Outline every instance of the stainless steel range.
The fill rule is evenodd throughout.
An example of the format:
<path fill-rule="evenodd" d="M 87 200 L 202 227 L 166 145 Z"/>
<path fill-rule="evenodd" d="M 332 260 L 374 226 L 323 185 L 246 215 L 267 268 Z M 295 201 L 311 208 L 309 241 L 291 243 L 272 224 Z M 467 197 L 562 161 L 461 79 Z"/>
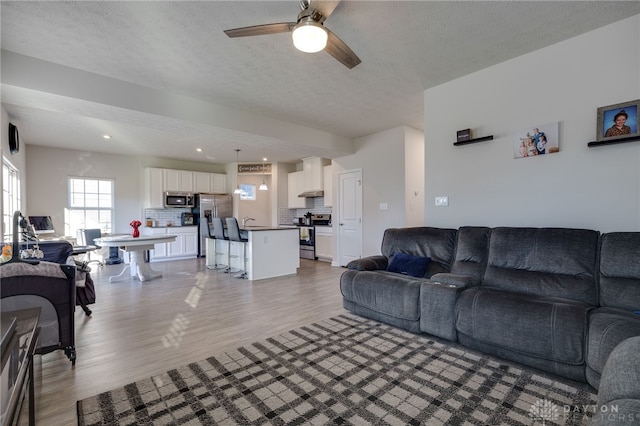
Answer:
<path fill-rule="evenodd" d="M 300 231 L 300 258 L 316 260 L 317 258 L 315 252 L 315 225 L 329 225 L 331 221 L 331 214 L 311 214 L 306 217 L 309 217 L 309 225 L 302 225 L 298 226 Z"/>

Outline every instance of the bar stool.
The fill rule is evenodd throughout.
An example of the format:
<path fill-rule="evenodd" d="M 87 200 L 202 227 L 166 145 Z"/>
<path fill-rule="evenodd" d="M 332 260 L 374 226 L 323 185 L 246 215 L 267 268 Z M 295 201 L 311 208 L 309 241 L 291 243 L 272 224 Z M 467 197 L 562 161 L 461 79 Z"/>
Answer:
<path fill-rule="evenodd" d="M 224 273 L 228 273 L 231 269 L 230 262 L 230 244 L 229 239 L 225 236 L 223 223 L 222 218 L 216 217 L 211 218 L 213 227 L 214 249 L 214 255 L 215 259 L 213 269 L 220 269 L 225 267 Z M 226 265 L 218 263 L 218 257 L 225 253 L 222 251 L 218 251 L 218 240 L 227 242 L 227 263 Z"/>
<path fill-rule="evenodd" d="M 233 277 L 240 278 L 247 278 L 246 269 L 246 244 L 248 241 L 248 239 L 241 236 L 239 226 L 236 217 L 227 217 L 226 220 L 227 228 L 227 232 L 228 238 L 230 242 L 238 242 L 242 244 L 243 248 L 243 270 L 238 274 Z M 236 258 L 240 256 L 235 255 L 230 257 Z"/>

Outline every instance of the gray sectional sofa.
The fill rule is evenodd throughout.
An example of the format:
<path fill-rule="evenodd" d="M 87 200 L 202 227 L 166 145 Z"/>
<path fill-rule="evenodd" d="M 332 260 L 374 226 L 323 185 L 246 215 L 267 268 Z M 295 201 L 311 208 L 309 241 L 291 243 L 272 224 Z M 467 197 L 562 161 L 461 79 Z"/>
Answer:
<path fill-rule="evenodd" d="M 428 333 L 484 352 L 574 380 L 587 382 L 597 389 L 606 362 L 613 349 L 625 339 L 640 335 L 640 232 L 600 233 L 592 230 L 561 228 L 464 227 L 457 229 L 421 227 L 388 229 L 384 233 L 381 254 L 350 262 L 340 281 L 344 307 L 354 313 L 397 326 L 416 333 Z M 428 261 L 425 272 L 414 266 Z M 640 363 L 640 354 L 636 353 L 634 362 Z"/>

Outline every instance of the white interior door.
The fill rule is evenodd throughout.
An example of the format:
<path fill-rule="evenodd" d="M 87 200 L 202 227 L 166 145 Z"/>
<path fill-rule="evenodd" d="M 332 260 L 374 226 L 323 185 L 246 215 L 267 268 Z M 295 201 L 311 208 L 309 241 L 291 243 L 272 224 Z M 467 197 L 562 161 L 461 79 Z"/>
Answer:
<path fill-rule="evenodd" d="M 362 254 L 362 170 L 356 170 L 339 174 L 339 194 L 338 198 L 339 202 L 338 215 L 338 252 L 339 266 L 345 266 L 352 260 L 361 258 Z"/>

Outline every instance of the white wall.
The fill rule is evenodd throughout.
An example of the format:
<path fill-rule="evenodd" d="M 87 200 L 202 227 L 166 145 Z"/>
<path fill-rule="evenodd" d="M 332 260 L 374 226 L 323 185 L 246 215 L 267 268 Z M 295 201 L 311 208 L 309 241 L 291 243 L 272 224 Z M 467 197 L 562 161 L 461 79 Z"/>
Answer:
<path fill-rule="evenodd" d="M 26 185 L 24 184 L 26 173 L 26 157 L 24 143 L 20 140 L 20 148 L 18 153 L 14 154 L 10 153 L 9 148 L 8 127 L 10 122 L 18 126 L 18 131 L 20 131 L 20 126 L 18 122 L 10 118 L 3 105 L 0 109 L 0 133 L 0 152 L 18 171 L 21 183 L 21 212 L 25 214 L 27 202 L 26 197 Z M 0 210 L 4 215 L 4 203 L 2 197 L 0 197 Z M 2 229 L 0 229 L 0 235 L 5 235 L 4 223 L 1 223 Z M 2 188 L 3 180 L 2 173 L 0 173 L 0 188 Z"/>
<path fill-rule="evenodd" d="M 421 143 L 422 135 L 421 131 L 403 126 L 390 129 L 371 135 L 356 139 L 354 143 L 356 154 L 338 158 L 333 160 L 333 171 L 334 181 L 338 181 L 337 176 L 343 171 L 362 169 L 363 189 L 363 256 L 379 254 L 384 230 L 393 227 L 408 226 L 406 187 L 423 192 L 423 181 L 415 181 L 414 176 L 421 176 L 423 166 L 421 161 L 409 164 L 405 162 L 407 152 L 415 153 Z M 411 185 L 405 184 L 406 170 L 412 169 Z M 386 210 L 379 209 L 382 202 L 388 206 Z M 334 217 L 338 214 L 338 207 L 334 206 Z"/>
<path fill-rule="evenodd" d="M 596 139 L 596 108 L 640 98 L 640 14 L 630 18 L 425 91 L 426 225 L 457 227 L 463 225 L 512 226 L 562 226 L 595 229 L 605 231 L 640 231 L 640 142 L 588 148 L 587 143 Z M 559 153 L 520 159 L 513 159 L 513 132 L 549 122 L 559 122 Z M 456 130 L 472 128 L 475 136 L 495 135 L 493 140 L 455 148 Z M 435 196 L 449 196 L 449 207 L 434 207 Z"/>
<path fill-rule="evenodd" d="M 156 167 L 224 173 L 224 166 L 147 157 L 137 157 L 43 147 L 34 145 L 26 145 L 26 164 L 29 172 L 25 179 L 29 215 L 51 215 L 57 235 L 64 235 L 64 210 L 67 205 L 67 180 L 69 176 L 115 179 L 115 195 L 117 202 L 115 213 L 114 233 L 127 233 L 131 230 L 129 224 L 133 219 L 143 220 L 144 186 L 144 167 Z"/>
<path fill-rule="evenodd" d="M 405 131 L 405 181 L 404 185 L 405 197 L 405 226 L 420 226 L 424 225 L 425 199 L 424 182 L 425 178 L 424 155 L 425 151 L 424 144 L 424 132 L 406 126 Z"/>
<path fill-rule="evenodd" d="M 114 179 L 117 204 L 115 211 L 114 233 L 128 233 L 130 229 L 129 223 L 135 219 L 142 220 L 142 207 L 144 198 L 141 188 L 141 166 L 139 158 L 116 155 L 32 146 L 27 146 L 27 163 L 29 171 L 27 182 L 27 189 L 29 208 L 28 215 L 51 215 L 57 235 L 64 235 L 64 213 L 68 200 L 68 176 Z"/>

